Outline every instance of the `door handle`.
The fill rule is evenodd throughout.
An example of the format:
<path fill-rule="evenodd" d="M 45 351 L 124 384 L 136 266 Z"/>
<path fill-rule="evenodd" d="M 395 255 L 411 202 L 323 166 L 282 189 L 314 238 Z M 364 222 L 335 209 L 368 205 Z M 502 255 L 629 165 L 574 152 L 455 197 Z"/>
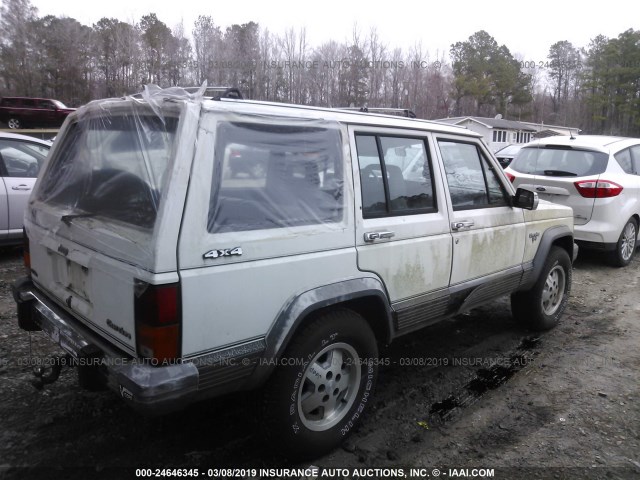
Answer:
<path fill-rule="evenodd" d="M 456 222 L 452 222 L 451 225 L 452 230 L 461 230 L 468 229 L 474 226 L 474 222 L 472 221 L 458 221 Z"/>
<path fill-rule="evenodd" d="M 367 242 L 372 242 L 376 240 L 377 239 L 384 239 L 391 238 L 395 236 L 395 233 L 391 231 L 383 231 L 381 232 L 370 232 L 364 233 L 364 241 Z"/>
<path fill-rule="evenodd" d="M 20 185 L 18 186 L 14 186 L 13 185 L 12 190 L 16 190 L 27 191 L 31 189 L 32 188 L 26 185 Z"/>

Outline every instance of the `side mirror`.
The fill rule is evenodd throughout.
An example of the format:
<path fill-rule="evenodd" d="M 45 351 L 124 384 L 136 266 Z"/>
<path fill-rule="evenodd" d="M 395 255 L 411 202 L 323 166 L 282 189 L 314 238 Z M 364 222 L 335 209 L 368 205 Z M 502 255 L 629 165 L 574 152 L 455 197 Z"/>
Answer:
<path fill-rule="evenodd" d="M 539 200 L 537 193 L 531 191 L 523 188 L 518 188 L 515 195 L 513 197 L 513 203 L 514 207 L 530 210 L 534 210 L 538 208 Z"/>

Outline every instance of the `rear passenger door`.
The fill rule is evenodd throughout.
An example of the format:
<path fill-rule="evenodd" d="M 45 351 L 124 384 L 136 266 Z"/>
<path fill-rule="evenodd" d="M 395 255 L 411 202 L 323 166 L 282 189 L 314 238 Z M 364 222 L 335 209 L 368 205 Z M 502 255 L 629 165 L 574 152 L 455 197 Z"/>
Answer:
<path fill-rule="evenodd" d="M 453 238 L 453 262 L 450 285 L 454 294 L 456 290 L 475 287 L 478 283 L 491 280 L 495 287 L 508 291 L 520 281 L 525 242 L 524 212 L 511 206 L 510 195 L 504 176 L 498 173 L 499 165 L 491 160 L 488 153 L 477 140 L 450 136 L 438 136 L 437 143 L 449 193 L 451 222 L 450 227 Z"/>
<path fill-rule="evenodd" d="M 356 188 L 356 240 L 359 270 L 376 273 L 385 284 L 391 301 L 398 315 L 396 329 L 403 330 L 413 329 L 442 314 L 447 307 L 449 278 L 452 258 L 452 241 L 442 183 L 435 180 L 440 177 L 439 167 L 432 161 L 432 140 L 428 133 L 417 131 L 413 132 L 351 126 L 350 131 L 351 147 Z"/>

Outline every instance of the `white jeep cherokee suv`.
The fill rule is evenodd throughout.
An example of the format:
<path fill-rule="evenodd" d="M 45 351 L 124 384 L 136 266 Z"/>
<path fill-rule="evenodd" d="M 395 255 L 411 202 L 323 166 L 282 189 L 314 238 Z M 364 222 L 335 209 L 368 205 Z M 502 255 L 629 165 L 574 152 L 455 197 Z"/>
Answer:
<path fill-rule="evenodd" d="M 25 216 L 30 275 L 13 287 L 23 330 L 42 330 L 75 359 L 81 384 L 89 388 L 108 387 L 133 406 L 149 412 L 163 412 L 227 392 L 264 387 L 264 430 L 291 455 L 319 455 L 339 445 L 371 404 L 377 373 L 378 345 L 506 294 L 512 295 L 513 315 L 535 329 L 549 329 L 557 323 L 569 298 L 574 250 L 572 209 L 538 200 L 534 192 L 515 190 L 478 135 L 462 128 L 389 116 L 239 100 L 208 100 L 174 91 L 147 91 L 142 100 L 131 98 L 95 101 L 68 118 L 36 185 Z M 264 165 L 250 174 L 230 174 L 239 150 L 245 158 L 260 158 Z"/>

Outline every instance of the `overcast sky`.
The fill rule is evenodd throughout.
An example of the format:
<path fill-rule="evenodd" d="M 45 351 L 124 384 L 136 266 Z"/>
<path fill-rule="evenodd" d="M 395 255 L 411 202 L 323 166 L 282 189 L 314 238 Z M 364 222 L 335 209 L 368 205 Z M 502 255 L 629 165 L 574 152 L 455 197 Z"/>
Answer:
<path fill-rule="evenodd" d="M 385 2 L 336 0 L 307 1 L 299 0 L 268 1 L 250 0 L 239 1 L 189 0 L 185 2 L 152 0 L 109 0 L 96 2 L 71 0 L 31 0 L 41 17 L 48 14 L 72 17 L 84 24 L 91 25 L 103 17 L 114 17 L 134 24 L 143 14 L 154 13 L 171 28 L 182 21 L 189 35 L 198 15 L 210 15 L 216 24 L 222 27 L 254 21 L 274 33 L 281 34 L 290 27 L 306 27 L 308 41 L 313 47 L 332 39 L 342 42 L 349 39 L 355 22 L 364 35 L 374 26 L 384 43 L 390 47 L 401 47 L 405 50 L 420 42 L 433 60 L 445 53 L 447 61 L 450 44 L 463 41 L 478 30 L 486 30 L 500 45 L 505 44 L 513 55 L 523 60 L 538 62 L 545 61 L 550 45 L 561 40 L 568 40 L 578 47 L 586 47 L 591 39 L 600 34 L 613 38 L 629 28 L 640 29 L 640 2 L 613 0 L 592 3 L 560 0 L 514 1 L 447 0 L 424 1 L 389 0 Z"/>

